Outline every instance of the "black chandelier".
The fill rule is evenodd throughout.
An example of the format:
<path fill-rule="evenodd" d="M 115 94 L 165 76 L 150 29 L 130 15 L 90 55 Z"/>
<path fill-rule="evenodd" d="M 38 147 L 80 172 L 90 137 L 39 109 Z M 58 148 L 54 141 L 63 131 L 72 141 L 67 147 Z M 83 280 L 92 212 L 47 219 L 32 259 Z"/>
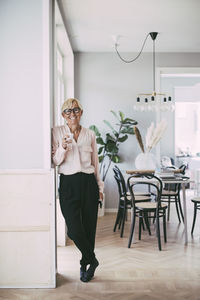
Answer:
<path fill-rule="evenodd" d="M 158 110 L 167 111 L 173 111 L 174 109 L 174 105 L 172 104 L 172 100 L 171 96 L 166 97 L 166 94 L 156 92 L 155 83 L 155 41 L 157 37 L 158 33 L 159 32 L 152 32 L 148 33 L 143 43 L 142 47 L 140 51 L 136 57 L 130 60 L 127 60 L 122 57 L 118 50 L 119 43 L 118 45 L 117 40 L 117 39 L 118 38 L 114 37 L 115 41 L 115 49 L 118 56 L 123 62 L 127 63 L 131 63 L 138 59 L 140 56 L 142 52 L 146 42 L 147 39 L 150 35 L 153 42 L 153 54 L 152 52 L 153 58 L 153 92 L 151 93 L 142 93 L 137 95 L 136 104 L 135 102 L 134 108 L 135 110 L 142 111 L 154 111 Z M 145 97 L 140 97 L 143 96 Z"/>

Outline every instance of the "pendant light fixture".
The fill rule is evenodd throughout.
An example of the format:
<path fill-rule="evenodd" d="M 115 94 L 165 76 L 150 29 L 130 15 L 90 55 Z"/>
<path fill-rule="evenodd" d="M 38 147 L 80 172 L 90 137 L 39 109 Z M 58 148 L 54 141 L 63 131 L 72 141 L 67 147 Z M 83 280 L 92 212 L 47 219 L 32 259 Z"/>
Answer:
<path fill-rule="evenodd" d="M 134 110 L 143 111 L 155 111 L 159 110 L 164 111 L 173 111 L 174 109 L 174 105 L 173 105 L 171 96 L 166 97 L 166 94 L 156 92 L 155 83 L 155 60 L 156 56 L 155 47 L 155 41 L 157 37 L 158 33 L 159 32 L 152 32 L 148 33 L 143 43 L 142 47 L 140 51 L 136 57 L 130 60 L 127 60 L 122 57 L 118 50 L 118 45 L 119 47 L 118 41 L 119 37 L 113 36 L 113 38 L 115 42 L 115 49 L 118 56 L 123 62 L 127 63 L 131 63 L 138 59 L 142 52 L 146 42 L 147 38 L 150 36 L 153 42 L 153 50 L 152 54 L 153 58 L 153 91 L 150 93 L 144 93 L 138 94 L 136 101 L 134 105 Z"/>

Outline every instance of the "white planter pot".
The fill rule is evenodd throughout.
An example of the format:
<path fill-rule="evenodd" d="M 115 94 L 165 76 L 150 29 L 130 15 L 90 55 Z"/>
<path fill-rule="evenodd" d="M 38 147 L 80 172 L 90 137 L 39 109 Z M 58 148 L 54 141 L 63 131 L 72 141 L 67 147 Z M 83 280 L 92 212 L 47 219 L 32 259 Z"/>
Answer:
<path fill-rule="evenodd" d="M 154 154 L 147 152 L 149 153 L 141 153 L 136 157 L 135 161 L 135 165 L 136 169 L 145 170 L 155 170 L 158 164 L 156 158 Z"/>

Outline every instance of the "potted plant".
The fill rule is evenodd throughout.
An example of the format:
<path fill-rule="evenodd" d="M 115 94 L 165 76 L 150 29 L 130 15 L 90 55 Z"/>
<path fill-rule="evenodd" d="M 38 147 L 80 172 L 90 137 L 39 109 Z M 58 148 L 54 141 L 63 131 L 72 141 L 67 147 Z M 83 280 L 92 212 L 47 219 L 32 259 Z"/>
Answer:
<path fill-rule="evenodd" d="M 96 136 L 96 140 L 99 147 L 98 151 L 100 166 L 100 173 L 103 181 L 105 181 L 107 174 L 111 164 L 111 162 L 118 163 L 120 162 L 120 157 L 118 153 L 119 151 L 119 145 L 127 140 L 129 134 L 133 135 L 134 134 L 133 125 L 137 125 L 137 121 L 134 120 L 130 118 L 125 117 L 124 113 L 120 111 L 117 113 L 113 111 L 110 112 L 113 114 L 117 121 L 115 125 L 119 128 L 115 128 L 106 120 L 104 120 L 104 123 L 110 128 L 110 132 L 106 133 L 106 134 L 105 138 L 103 138 L 97 127 L 94 125 L 90 126 L 90 130 L 91 129 L 95 132 Z"/>

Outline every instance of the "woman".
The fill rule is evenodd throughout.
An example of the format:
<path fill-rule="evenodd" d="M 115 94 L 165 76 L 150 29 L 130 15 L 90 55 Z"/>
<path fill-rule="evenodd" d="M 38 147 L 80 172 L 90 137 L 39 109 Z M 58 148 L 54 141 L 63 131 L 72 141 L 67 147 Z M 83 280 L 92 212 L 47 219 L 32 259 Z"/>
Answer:
<path fill-rule="evenodd" d="M 95 256 L 94 250 L 98 207 L 98 199 L 103 200 L 103 183 L 100 179 L 98 164 L 98 158 L 96 142 L 96 138 L 94 132 L 81 126 L 80 121 L 83 111 L 80 102 L 74 98 L 70 98 L 63 103 L 62 110 L 62 115 L 66 122 L 64 126 L 55 127 L 53 130 L 53 160 L 54 164 L 59 166 L 58 171 L 60 174 L 60 182 L 59 193 L 61 210 L 66 222 L 68 230 L 68 235 L 74 242 L 82 254 L 80 272 L 80 277 L 81 281 L 86 282 L 90 281 L 94 275 L 95 270 L 99 263 Z"/>

